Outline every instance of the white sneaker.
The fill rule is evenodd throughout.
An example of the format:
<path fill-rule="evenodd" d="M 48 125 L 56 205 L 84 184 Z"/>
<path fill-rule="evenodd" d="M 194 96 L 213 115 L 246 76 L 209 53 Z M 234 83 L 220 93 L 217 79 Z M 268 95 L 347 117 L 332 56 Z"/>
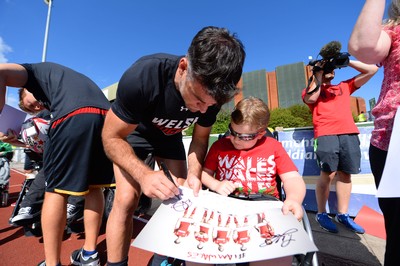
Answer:
<path fill-rule="evenodd" d="M 37 171 L 33 171 L 35 172 L 25 174 L 27 180 L 28 179 L 34 179 L 36 176 L 38 172 Z"/>
<path fill-rule="evenodd" d="M 75 206 L 75 205 L 68 203 L 67 204 L 67 222 L 70 223 L 73 221 L 79 221 L 83 219 L 83 209 L 80 209 Z"/>
<path fill-rule="evenodd" d="M 24 208 L 20 208 L 17 215 L 16 216 L 12 218 L 11 222 L 14 223 L 18 221 L 27 219 L 31 219 L 33 218 L 33 214 L 31 212 L 32 208 L 30 207 L 22 207 Z"/>

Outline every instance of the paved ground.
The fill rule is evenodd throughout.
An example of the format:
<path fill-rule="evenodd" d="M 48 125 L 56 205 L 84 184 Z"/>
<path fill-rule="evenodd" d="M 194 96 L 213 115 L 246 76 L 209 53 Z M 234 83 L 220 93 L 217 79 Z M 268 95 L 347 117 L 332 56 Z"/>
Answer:
<path fill-rule="evenodd" d="M 333 234 L 322 230 L 314 219 L 315 213 L 308 213 L 315 243 L 319 250 L 317 254 L 319 265 L 330 266 L 342 265 L 357 266 L 369 266 L 382 265 L 383 261 L 385 242 L 383 239 L 367 234 L 361 235 L 351 232 L 339 224 L 339 234 Z M 13 208 L 10 206 L 6 208 L 0 208 L 0 264 L 5 266 L 22 265 L 36 265 L 43 256 L 43 247 L 41 238 L 31 237 L 25 237 L 21 228 L 13 228 L 8 225 L 8 218 Z M 82 234 L 68 236 L 63 243 L 63 263 L 67 263 L 71 249 L 79 248 L 83 241 Z M 135 266 L 145 266 L 151 255 L 149 252 L 131 248 L 130 255 L 130 265 Z M 19 178 L 10 190 L 15 191 L 10 195 L 15 198 L 20 188 L 22 177 Z M 102 251 L 106 252 L 105 236 L 103 231 L 99 239 L 99 245 Z M 13 168 L 21 170 L 23 165 L 13 163 Z M 152 210 L 154 212 L 160 203 L 155 201 Z M 136 229 L 141 228 L 144 224 L 140 224 L 136 221 Z M 103 263 L 106 258 L 102 258 Z"/>
<path fill-rule="evenodd" d="M 8 222 L 14 207 L 10 205 L 6 207 L 0 207 L 0 266 L 31 266 L 36 265 L 44 259 L 43 241 L 43 237 L 28 236 L 24 236 L 24 229 L 21 227 L 12 227 Z M 69 265 L 71 252 L 82 247 L 84 240 L 84 233 L 71 234 L 65 234 L 62 245 L 61 258 L 62 265 Z M 129 254 L 130 261 L 129 266 L 146 266 L 152 255 L 150 252 L 131 247 Z M 10 196 L 9 203 L 11 204 L 16 201 L 25 176 L 12 169 L 10 183 Z M 98 249 L 100 256 L 101 265 L 105 265 L 107 248 L 105 237 L 105 230 L 103 225 L 98 240 Z M 133 240 L 145 224 L 135 219 L 134 224 Z M 13 167 L 19 168 L 14 165 Z"/>
<path fill-rule="evenodd" d="M 313 233 L 314 241 L 319 250 L 317 257 L 320 265 L 330 266 L 339 265 L 370 266 L 383 265 L 383 261 L 385 246 L 385 240 L 368 234 L 359 235 L 348 230 L 343 226 L 339 224 L 338 226 L 339 230 L 339 234 L 334 234 L 327 232 L 319 227 L 318 223 L 314 220 L 315 213 L 308 213 L 308 215 L 311 225 Z"/>

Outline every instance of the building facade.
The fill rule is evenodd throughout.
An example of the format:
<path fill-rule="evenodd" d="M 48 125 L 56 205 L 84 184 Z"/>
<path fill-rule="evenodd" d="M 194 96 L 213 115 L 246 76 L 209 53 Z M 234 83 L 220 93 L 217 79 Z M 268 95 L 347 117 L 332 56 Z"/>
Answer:
<path fill-rule="evenodd" d="M 307 85 L 308 81 L 312 74 L 310 67 L 305 66 L 303 62 L 290 64 L 276 67 L 275 71 L 268 72 L 264 69 L 243 73 L 238 85 L 240 89 L 239 94 L 235 96 L 233 100 L 222 107 L 225 110 L 229 112 L 233 109 L 236 103 L 245 97 L 252 96 L 257 97 L 265 101 L 271 110 L 278 108 L 286 108 L 298 104 L 304 104 L 301 95 L 302 91 Z M 351 97 L 351 108 L 354 115 L 356 116 L 362 112 L 366 113 L 366 107 L 365 100 L 360 97 Z M 118 83 L 115 83 L 103 89 L 103 91 L 107 98 L 111 101 L 115 100 L 117 87 Z"/>
<path fill-rule="evenodd" d="M 231 103 L 224 105 L 225 109 L 232 110 L 234 105 L 244 97 L 253 96 L 260 98 L 266 102 L 271 110 L 277 108 L 286 108 L 298 104 L 304 104 L 301 95 L 302 91 L 307 85 L 309 79 L 312 75 L 311 69 L 302 62 L 290 64 L 276 67 L 275 71 L 268 72 L 264 69 L 243 73 L 240 83 L 238 85 L 241 90 Z M 365 100 L 360 97 L 351 97 L 351 107 L 353 114 L 357 116 L 362 111 L 366 112 L 366 107 Z"/>

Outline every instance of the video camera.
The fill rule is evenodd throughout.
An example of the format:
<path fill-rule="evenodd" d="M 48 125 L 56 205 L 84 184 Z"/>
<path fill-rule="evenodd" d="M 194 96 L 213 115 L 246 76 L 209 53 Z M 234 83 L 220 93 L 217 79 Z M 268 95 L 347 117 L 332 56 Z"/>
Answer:
<path fill-rule="evenodd" d="M 311 60 L 308 65 L 313 66 L 313 72 L 316 72 L 322 70 L 326 73 L 330 73 L 335 69 L 339 68 L 347 67 L 349 63 L 349 58 L 350 54 L 346 52 L 340 52 L 341 48 L 341 43 L 337 41 L 332 41 L 321 48 L 319 55 L 321 55 L 322 59 L 316 60 Z M 320 61 L 320 67 L 315 65 Z"/>

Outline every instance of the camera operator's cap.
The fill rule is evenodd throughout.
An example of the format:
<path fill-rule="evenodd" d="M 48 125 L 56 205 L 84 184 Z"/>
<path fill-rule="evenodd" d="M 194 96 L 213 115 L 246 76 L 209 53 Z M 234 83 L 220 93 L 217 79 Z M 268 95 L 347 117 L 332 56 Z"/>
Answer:
<path fill-rule="evenodd" d="M 329 59 L 334 57 L 340 53 L 342 45 L 341 44 L 339 41 L 331 41 L 322 47 L 319 54 L 320 54 L 323 59 Z"/>

